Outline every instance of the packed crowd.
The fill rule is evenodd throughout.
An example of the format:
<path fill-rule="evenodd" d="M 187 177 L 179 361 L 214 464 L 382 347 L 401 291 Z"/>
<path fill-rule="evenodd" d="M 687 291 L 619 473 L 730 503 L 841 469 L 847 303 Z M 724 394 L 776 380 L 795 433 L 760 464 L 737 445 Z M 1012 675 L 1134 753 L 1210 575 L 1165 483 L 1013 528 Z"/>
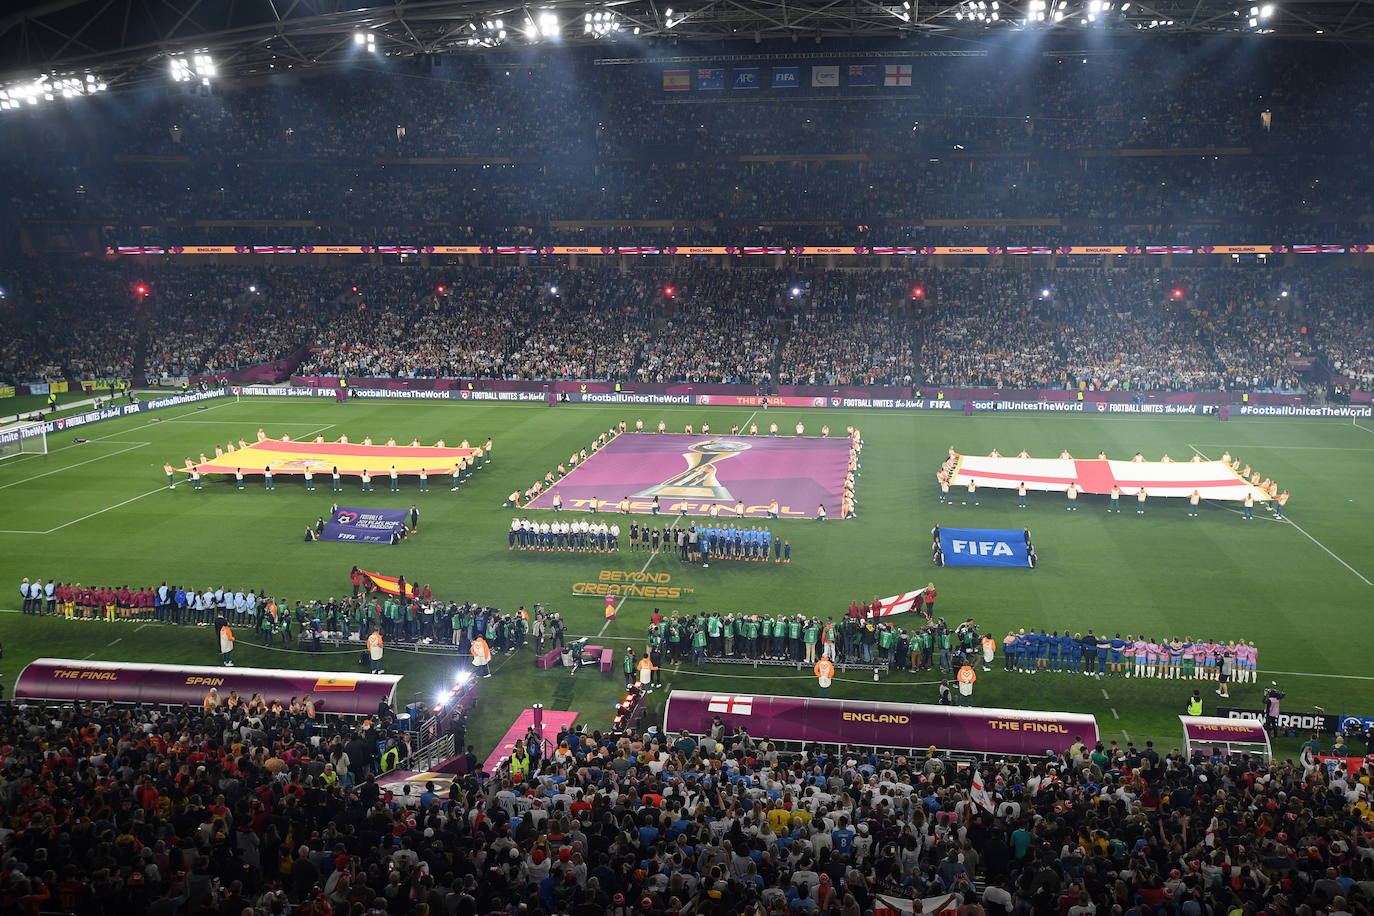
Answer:
<path fill-rule="evenodd" d="M 855 244 L 876 229 L 892 236 L 874 243 L 1059 244 L 1058 229 L 997 226 L 971 238 L 969 225 L 925 226 L 926 221 L 1066 219 L 1065 229 L 1094 244 L 1140 243 L 1141 226 L 1168 232 L 1172 243 L 1189 241 L 1200 215 L 1273 240 L 1296 240 L 1310 227 L 1347 243 L 1372 187 L 1357 157 L 1367 145 L 1360 115 L 1370 106 L 1347 101 L 1362 76 L 1347 63 L 1299 48 L 1258 61 L 1216 61 L 1211 55 L 1141 49 L 1085 58 L 997 61 L 994 79 L 987 60 L 915 58 L 912 91 L 825 92 L 664 96 L 658 68 L 596 67 L 590 54 L 569 50 L 555 64 L 506 69 L 453 60 L 442 76 L 426 72 L 424 93 L 414 93 L 414 74 L 405 71 L 340 74 L 257 87 L 224 87 L 214 95 L 151 93 L 136 104 L 89 105 L 15 116 L 0 171 L 10 193 L 7 219 L 75 219 L 113 227 L 112 244 L 183 244 L 398 243 L 395 232 L 443 231 L 432 243 L 492 242 L 587 243 L 577 221 L 676 221 L 690 236 L 652 239 L 653 243 Z M 1156 88 L 1148 95 L 1121 90 L 1142 80 Z M 1216 155 L 1138 155 L 1211 149 Z M 1321 93 L 1295 93 L 1294 85 L 1321 85 Z M 612 244 L 644 244 L 642 237 L 607 239 Z"/>
<path fill-rule="evenodd" d="M 1374 901 L 1374 867 L 1368 860 L 1368 775 L 1250 757 L 1193 757 L 1117 741 L 1072 745 L 1044 758 L 969 763 L 933 747 L 912 755 L 817 744 L 795 753 L 718 719 L 705 735 L 589 731 L 584 725 L 523 742 L 497 774 L 478 773 L 471 747 L 468 774 L 418 792 L 378 785 L 378 774 L 409 748 L 389 709 L 361 724 L 276 702 L 163 711 L 82 705 L 68 708 L 0 707 L 4 770 L 0 800 L 13 827 L 4 833 L 3 907 L 16 912 L 287 913 L 487 914 L 514 905 L 531 914 L 791 913 L 847 916 L 914 906 L 973 913 L 1192 914 L 1212 912 L 1361 913 Z"/>
<path fill-rule="evenodd" d="M 14 382 L 108 377 L 214 375 L 265 362 L 302 375 L 400 378 L 603 379 L 632 383 L 732 383 L 756 386 L 871 384 L 1148 391 L 1197 390 L 1301 390 L 1316 383 L 1303 373 L 1319 362 L 1358 388 L 1374 384 L 1374 325 L 1361 305 L 1370 288 L 1364 272 L 1338 267 L 1201 269 L 1132 264 L 1113 269 L 715 270 L 698 264 L 678 269 L 415 267 L 255 267 L 37 263 L 0 269 L 10 308 L 0 312 L 0 376 Z"/>

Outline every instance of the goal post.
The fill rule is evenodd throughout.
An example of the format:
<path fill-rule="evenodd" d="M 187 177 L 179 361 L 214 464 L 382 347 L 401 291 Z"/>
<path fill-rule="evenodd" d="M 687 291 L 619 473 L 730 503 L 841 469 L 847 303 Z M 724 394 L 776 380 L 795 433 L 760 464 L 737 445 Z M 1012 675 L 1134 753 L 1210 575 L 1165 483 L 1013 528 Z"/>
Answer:
<path fill-rule="evenodd" d="M 27 454 L 47 455 L 47 425 L 43 422 L 26 421 L 7 424 L 0 427 L 0 460 Z"/>

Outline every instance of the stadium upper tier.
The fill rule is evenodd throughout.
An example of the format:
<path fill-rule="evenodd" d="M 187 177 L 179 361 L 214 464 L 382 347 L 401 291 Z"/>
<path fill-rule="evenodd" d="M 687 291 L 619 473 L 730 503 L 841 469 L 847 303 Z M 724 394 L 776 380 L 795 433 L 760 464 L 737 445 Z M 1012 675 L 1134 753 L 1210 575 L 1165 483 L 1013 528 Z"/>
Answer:
<path fill-rule="evenodd" d="M 628 381 L 758 384 L 883 384 L 1028 388 L 1085 386 L 1139 391 L 1305 389 L 1323 377 L 1303 374 L 1314 365 L 1369 387 L 1374 381 L 1374 322 L 1366 306 L 1374 289 L 1369 272 L 1344 267 L 1161 269 L 1148 262 L 1123 268 L 889 270 L 643 269 L 624 272 L 595 268 L 247 267 L 33 262 L 0 270 L 10 309 L 0 319 L 0 376 L 19 383 L 55 377 L 175 376 L 222 372 L 269 362 L 310 347 L 297 374 L 411 378 L 608 379 Z"/>
<path fill-rule="evenodd" d="M 911 87 L 664 92 L 663 65 L 595 66 L 586 53 L 543 54 L 514 69 L 455 59 L 420 78 L 401 63 L 378 62 L 359 72 L 244 86 L 231 83 L 99 96 L 0 116 L 0 177 L 9 193 L 5 219 L 88 221 L 109 227 L 112 244 L 470 243 L 528 239 L 543 244 L 909 244 L 1099 244 L 1306 241 L 1358 242 L 1374 179 L 1365 159 L 1373 117 L 1362 74 L 1341 56 L 1276 45 L 1236 53 L 1152 44 L 1086 57 L 913 58 Z M 663 224 L 628 232 L 625 224 L 645 219 Z M 241 221 L 237 226 L 198 225 L 215 219 Z"/>

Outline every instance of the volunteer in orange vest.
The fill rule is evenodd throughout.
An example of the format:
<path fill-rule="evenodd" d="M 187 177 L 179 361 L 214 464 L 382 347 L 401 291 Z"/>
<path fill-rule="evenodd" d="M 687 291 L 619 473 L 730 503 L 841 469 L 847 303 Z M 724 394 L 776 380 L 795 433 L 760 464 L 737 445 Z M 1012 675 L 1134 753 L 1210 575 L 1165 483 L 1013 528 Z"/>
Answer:
<path fill-rule="evenodd" d="M 489 665 L 492 657 L 492 652 L 487 642 L 483 637 L 479 636 L 471 642 L 472 663 L 478 674 L 483 677 L 490 677 Z"/>
<path fill-rule="evenodd" d="M 653 663 L 647 652 L 637 665 L 638 675 L 638 683 L 643 688 L 649 687 L 652 681 L 654 671 L 659 670 Z"/>
<path fill-rule="evenodd" d="M 220 648 L 222 655 L 223 665 L 227 667 L 233 667 L 232 654 L 234 647 L 234 636 L 231 630 L 227 623 L 220 627 L 219 638 Z"/>
<path fill-rule="evenodd" d="M 829 689 L 832 683 L 835 669 L 833 664 L 828 657 L 823 657 L 814 665 L 813 670 L 818 680 L 819 696 L 823 698 L 827 697 Z"/>
<path fill-rule="evenodd" d="M 960 697 L 959 706 L 972 706 L 973 686 L 977 679 L 976 673 L 971 665 L 966 664 L 957 671 L 958 688 Z"/>
<path fill-rule="evenodd" d="M 367 640 L 371 672 L 375 674 L 385 672 L 382 666 L 383 660 L 383 642 L 381 632 L 375 628 Z"/>
<path fill-rule="evenodd" d="M 616 598 L 608 594 L 605 598 L 604 618 L 608 621 L 614 620 L 616 616 L 617 610 Z"/>
<path fill-rule="evenodd" d="M 996 646 L 996 641 L 989 635 L 985 634 L 981 641 L 981 646 L 983 654 L 983 669 L 985 672 L 990 670 L 990 666 L 994 657 Z"/>
<path fill-rule="evenodd" d="M 1198 508 L 1200 500 L 1200 492 L 1196 489 L 1189 495 L 1189 502 L 1188 517 L 1198 517 Z"/>
<path fill-rule="evenodd" d="M 1243 500 L 1243 516 L 1247 521 L 1253 517 L 1254 498 L 1254 494 L 1252 489 L 1247 488 Z"/>

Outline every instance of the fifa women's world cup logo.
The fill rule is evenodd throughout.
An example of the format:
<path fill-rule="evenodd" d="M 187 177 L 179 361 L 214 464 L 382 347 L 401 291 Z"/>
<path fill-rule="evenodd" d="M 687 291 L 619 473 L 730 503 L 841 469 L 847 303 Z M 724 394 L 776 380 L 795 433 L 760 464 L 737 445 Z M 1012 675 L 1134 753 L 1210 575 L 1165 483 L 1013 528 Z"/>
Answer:
<path fill-rule="evenodd" d="M 749 443 L 743 441 L 714 438 L 693 444 L 683 456 L 687 463 L 687 469 L 660 483 L 634 494 L 635 498 L 673 497 L 715 501 L 732 501 L 733 497 L 725 486 L 719 483 L 717 476 L 718 464 L 752 447 Z"/>

